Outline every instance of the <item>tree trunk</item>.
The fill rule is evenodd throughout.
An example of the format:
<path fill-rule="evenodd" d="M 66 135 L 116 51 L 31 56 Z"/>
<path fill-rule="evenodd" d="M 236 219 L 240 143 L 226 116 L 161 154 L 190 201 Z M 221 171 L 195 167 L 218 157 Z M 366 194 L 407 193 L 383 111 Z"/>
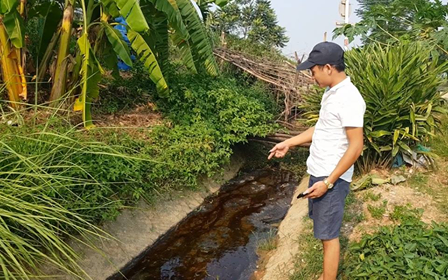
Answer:
<path fill-rule="evenodd" d="M 69 46 L 71 37 L 71 32 L 74 13 L 74 0 L 67 0 L 66 3 L 60 33 L 60 40 L 56 66 L 54 78 L 53 85 L 50 97 L 50 105 L 55 106 L 59 104 L 61 98 L 65 93 L 66 88 L 67 72 L 67 58 L 69 50 Z"/>
<path fill-rule="evenodd" d="M 19 106 L 18 102 L 20 102 L 20 96 L 23 92 L 22 77 L 19 66 L 19 58 L 17 57 L 17 53 L 10 44 L 6 30 L 3 24 L 3 19 L 0 15 L 0 46 L 1 68 L 3 80 L 6 86 L 11 104 L 13 108 L 18 108 Z"/>

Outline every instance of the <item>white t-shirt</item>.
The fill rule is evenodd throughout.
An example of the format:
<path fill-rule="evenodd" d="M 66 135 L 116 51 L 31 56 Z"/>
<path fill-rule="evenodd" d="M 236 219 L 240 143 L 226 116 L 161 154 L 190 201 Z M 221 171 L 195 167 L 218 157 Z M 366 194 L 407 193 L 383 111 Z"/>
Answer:
<path fill-rule="evenodd" d="M 325 92 L 322 98 L 319 118 L 315 128 L 310 149 L 310 154 L 307 160 L 307 172 L 311 175 L 317 177 L 325 177 L 330 175 L 334 170 L 348 148 L 348 140 L 345 127 L 363 127 L 364 114 L 366 109 L 365 103 L 357 88 L 352 84 L 349 77 L 335 86 Z M 353 164 L 340 178 L 350 183 L 353 175 Z"/>

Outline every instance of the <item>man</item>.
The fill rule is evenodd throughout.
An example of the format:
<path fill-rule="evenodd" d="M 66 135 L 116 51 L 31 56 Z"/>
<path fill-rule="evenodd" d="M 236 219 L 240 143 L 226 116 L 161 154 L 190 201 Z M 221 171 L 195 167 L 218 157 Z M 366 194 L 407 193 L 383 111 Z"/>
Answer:
<path fill-rule="evenodd" d="M 319 279 L 328 280 L 336 279 L 338 268 L 340 252 L 339 234 L 343 217 L 345 199 L 349 192 L 349 187 L 353 173 L 353 165 L 363 150 L 363 119 L 366 107 L 364 100 L 357 89 L 351 82 L 349 77 L 345 75 L 344 52 L 339 45 L 329 42 L 324 42 L 316 45 L 310 54 L 308 60 L 298 65 L 297 70 L 311 69 L 312 76 L 320 87 L 328 87 L 322 98 L 321 107 L 317 124 L 299 135 L 278 144 L 271 149 L 268 159 L 284 157 L 290 147 L 296 146 L 311 142 L 310 153 L 307 162 L 307 171 L 310 175 L 309 189 L 305 192 L 309 202 L 309 216 L 313 220 L 314 236 L 322 241 L 324 253 L 323 272 Z"/>

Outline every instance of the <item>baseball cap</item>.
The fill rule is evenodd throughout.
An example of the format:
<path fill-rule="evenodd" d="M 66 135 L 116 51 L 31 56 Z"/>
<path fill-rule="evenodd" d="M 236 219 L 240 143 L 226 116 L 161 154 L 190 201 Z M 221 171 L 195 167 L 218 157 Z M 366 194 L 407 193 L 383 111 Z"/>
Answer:
<path fill-rule="evenodd" d="M 332 65 L 336 65 L 344 63 L 344 52 L 342 48 L 338 44 L 330 42 L 321 42 L 314 47 L 309 56 L 307 60 L 297 66 L 297 70 L 302 70 L 309 69 L 316 65 L 324 65 L 328 64 Z"/>

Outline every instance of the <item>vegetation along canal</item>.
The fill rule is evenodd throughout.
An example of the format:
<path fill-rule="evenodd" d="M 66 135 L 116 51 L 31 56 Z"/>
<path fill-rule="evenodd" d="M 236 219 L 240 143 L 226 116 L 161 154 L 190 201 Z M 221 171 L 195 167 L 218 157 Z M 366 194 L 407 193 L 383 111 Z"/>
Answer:
<path fill-rule="evenodd" d="M 141 280 L 147 279 L 249 279 L 256 269 L 257 255 L 257 250 L 274 236 L 276 225 L 282 220 L 289 208 L 294 190 L 297 183 L 290 172 L 273 169 L 263 169 L 239 177 L 226 184 L 216 193 L 206 198 L 201 206 L 191 213 L 176 226 L 172 228 L 139 256 L 121 270 L 126 278 L 118 274 L 111 276 L 108 280 L 125 279 Z"/>

